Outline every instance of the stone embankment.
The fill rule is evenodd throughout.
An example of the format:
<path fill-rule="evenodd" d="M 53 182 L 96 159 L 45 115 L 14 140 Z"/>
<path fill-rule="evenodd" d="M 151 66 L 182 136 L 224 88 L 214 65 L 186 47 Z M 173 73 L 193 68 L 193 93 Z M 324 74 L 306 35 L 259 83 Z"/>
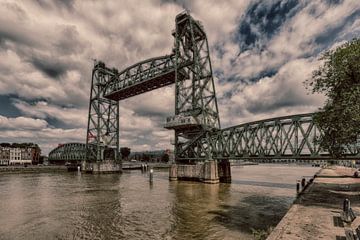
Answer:
<path fill-rule="evenodd" d="M 320 170 L 312 183 L 299 195 L 290 209 L 267 239 L 270 240 L 276 240 L 280 239 L 284 240 L 307 239 L 311 240 L 318 239 L 345 239 L 345 230 L 356 229 L 360 224 L 360 178 L 354 178 L 353 176 L 356 169 L 341 167 L 332 167 Z M 340 216 L 343 207 L 343 203 L 346 198 L 350 200 L 352 209 L 358 217 L 351 223 L 345 223 Z"/>

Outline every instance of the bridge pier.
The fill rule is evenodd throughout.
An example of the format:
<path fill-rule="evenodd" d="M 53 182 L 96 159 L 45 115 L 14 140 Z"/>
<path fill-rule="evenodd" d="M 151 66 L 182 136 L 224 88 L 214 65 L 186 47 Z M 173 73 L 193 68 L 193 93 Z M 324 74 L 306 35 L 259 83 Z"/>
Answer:
<path fill-rule="evenodd" d="M 218 163 L 218 167 L 219 177 L 220 182 L 225 183 L 231 183 L 231 168 L 229 160 L 224 160 L 226 159 L 222 160 Z"/>
<path fill-rule="evenodd" d="M 205 183 L 216 184 L 220 182 L 227 182 L 225 183 L 231 182 L 231 174 L 230 163 L 227 161 L 223 161 L 219 163 L 215 160 L 210 160 L 212 161 L 200 162 L 192 165 L 188 164 L 174 164 L 170 166 L 169 173 L 169 180 L 172 181 L 182 180 L 189 181 L 197 181 Z"/>
<path fill-rule="evenodd" d="M 105 161 L 101 161 L 91 162 L 83 161 L 81 165 L 81 169 L 83 172 L 96 174 L 107 173 L 118 173 L 122 172 L 122 167 L 121 163 L 117 163 L 116 161 L 112 160 L 103 160 Z"/>

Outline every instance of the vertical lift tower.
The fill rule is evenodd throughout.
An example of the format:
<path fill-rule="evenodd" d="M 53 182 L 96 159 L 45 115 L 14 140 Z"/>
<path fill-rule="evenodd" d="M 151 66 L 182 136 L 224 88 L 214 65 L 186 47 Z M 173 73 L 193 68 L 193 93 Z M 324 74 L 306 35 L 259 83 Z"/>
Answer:
<path fill-rule="evenodd" d="M 174 49 L 176 62 L 175 69 L 175 116 L 168 117 L 166 121 L 165 128 L 175 130 L 175 158 L 176 164 L 172 165 L 170 172 L 170 180 L 185 179 L 196 179 L 204 182 L 215 183 L 219 182 L 218 166 L 217 161 L 212 158 L 211 133 L 218 131 L 220 128 L 220 122 L 217 102 L 210 58 L 207 36 L 201 23 L 193 19 L 186 11 L 176 16 L 176 28 L 173 34 L 175 41 Z M 230 167 L 228 164 L 228 179 L 230 181 Z"/>

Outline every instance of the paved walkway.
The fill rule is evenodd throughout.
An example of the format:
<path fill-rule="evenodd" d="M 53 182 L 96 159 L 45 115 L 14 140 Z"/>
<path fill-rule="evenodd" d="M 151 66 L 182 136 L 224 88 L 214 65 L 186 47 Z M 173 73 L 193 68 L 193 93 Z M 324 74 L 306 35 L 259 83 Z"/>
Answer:
<path fill-rule="evenodd" d="M 347 224 L 341 221 L 340 216 L 343 200 L 349 198 L 353 209 L 356 215 L 360 215 L 360 178 L 352 178 L 355 169 L 341 167 L 325 168 L 320 171 L 312 184 L 301 194 L 287 213 L 267 239 L 272 240 L 278 239 L 291 240 L 300 239 L 305 240 L 324 239 L 329 240 L 333 239 L 336 240 L 345 239 L 345 228 L 351 228 L 355 229 L 360 223 L 360 217 L 356 218 L 352 224 Z"/>

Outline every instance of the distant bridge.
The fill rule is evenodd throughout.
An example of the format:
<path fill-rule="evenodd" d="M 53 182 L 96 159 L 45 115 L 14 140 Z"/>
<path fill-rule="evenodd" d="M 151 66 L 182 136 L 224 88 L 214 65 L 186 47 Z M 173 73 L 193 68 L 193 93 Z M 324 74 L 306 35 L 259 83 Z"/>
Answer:
<path fill-rule="evenodd" d="M 175 83 L 175 115 L 167 118 L 165 128 L 175 130 L 175 159 L 177 163 L 187 163 L 204 162 L 208 160 L 245 159 L 332 159 L 329 154 L 321 150 L 316 140 L 322 133 L 313 121 L 313 113 L 287 116 L 247 123 L 232 127 L 221 129 L 218 107 L 207 38 L 205 31 L 200 22 L 193 19 L 188 13 L 184 12 L 176 16 L 174 33 L 175 44 L 171 54 L 142 61 L 124 69 L 120 72 L 115 68 L 108 68 L 103 62 L 97 62 L 93 69 L 86 140 L 85 144 L 75 143 L 65 144 L 56 148 L 49 153 L 49 160 L 81 160 L 102 162 L 106 157 L 105 151 L 113 151 L 115 160 L 119 160 L 119 101 L 137 95 Z M 360 151 L 359 146 L 346 146 L 346 157 L 350 159 L 360 159 Z"/>

